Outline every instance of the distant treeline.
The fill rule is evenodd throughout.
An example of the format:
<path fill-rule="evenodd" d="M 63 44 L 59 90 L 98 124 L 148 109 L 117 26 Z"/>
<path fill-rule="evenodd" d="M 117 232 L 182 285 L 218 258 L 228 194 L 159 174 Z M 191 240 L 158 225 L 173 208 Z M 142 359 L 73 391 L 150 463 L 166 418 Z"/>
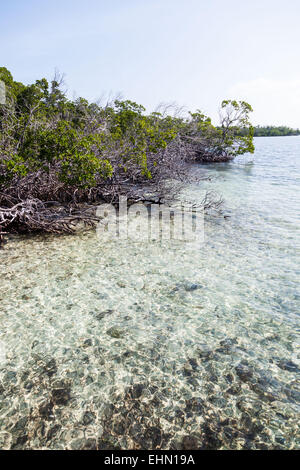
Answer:
<path fill-rule="evenodd" d="M 254 136 L 291 136 L 300 135 L 300 129 L 293 129 L 286 126 L 258 126 L 254 128 Z"/>
<path fill-rule="evenodd" d="M 286 126 L 256 126 L 258 127 L 254 127 L 254 137 L 267 136 L 293 136 L 300 135 L 300 129 L 293 129 Z M 244 131 L 241 131 L 240 135 L 243 135 Z"/>

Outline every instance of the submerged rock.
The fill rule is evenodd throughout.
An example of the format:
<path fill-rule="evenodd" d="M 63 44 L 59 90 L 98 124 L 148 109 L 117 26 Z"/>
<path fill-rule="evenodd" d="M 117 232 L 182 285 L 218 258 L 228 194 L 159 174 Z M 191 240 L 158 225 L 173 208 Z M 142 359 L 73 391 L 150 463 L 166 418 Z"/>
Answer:
<path fill-rule="evenodd" d="M 10 433 L 6 432 L 0 432 L 0 449 L 3 450 L 8 450 L 10 449 L 12 437 Z"/>
<path fill-rule="evenodd" d="M 46 402 L 39 406 L 39 413 L 42 418 L 46 420 L 53 418 L 52 412 L 53 410 L 53 403 L 51 402 Z"/>
<path fill-rule="evenodd" d="M 28 417 L 23 417 L 17 421 L 11 430 L 12 438 L 12 444 L 11 449 L 22 449 L 28 440 L 28 435 L 27 431 L 28 421 L 29 423 Z"/>
<path fill-rule="evenodd" d="M 65 405 L 70 401 L 71 397 L 71 389 L 70 384 L 66 383 L 63 381 L 59 382 L 57 382 L 56 387 L 52 390 L 52 394 L 51 396 L 52 402 L 56 405 Z"/>
<path fill-rule="evenodd" d="M 237 374 L 241 381 L 245 382 L 249 382 L 253 377 L 253 371 L 248 365 L 244 363 L 240 363 L 235 369 Z"/>
<path fill-rule="evenodd" d="M 14 383 L 18 382 L 17 381 L 17 376 L 16 372 L 12 371 L 8 371 L 5 375 L 4 378 L 4 382 L 9 383 L 9 382 Z"/>
<path fill-rule="evenodd" d="M 144 388 L 145 390 L 146 385 L 142 384 L 135 384 L 128 390 L 127 395 L 129 397 L 133 399 L 141 398 L 139 397 L 142 395 Z"/>
<path fill-rule="evenodd" d="M 94 382 L 94 381 L 93 377 L 89 376 L 87 376 L 85 381 L 86 385 L 89 385 Z"/>
<path fill-rule="evenodd" d="M 86 439 L 84 438 L 79 438 L 72 441 L 71 440 L 70 446 L 72 450 L 81 450 L 83 449 L 86 442 Z"/>
<path fill-rule="evenodd" d="M 25 390 L 29 392 L 33 387 L 34 385 L 32 381 L 27 381 L 24 385 Z"/>
<path fill-rule="evenodd" d="M 239 385 L 234 385 L 232 386 L 226 390 L 227 393 L 231 395 L 236 395 L 240 394 L 241 390 L 241 386 Z"/>
<path fill-rule="evenodd" d="M 184 285 L 184 289 L 188 292 L 192 292 L 196 290 L 197 290 L 202 287 L 200 284 L 192 283 L 187 283 Z"/>
<path fill-rule="evenodd" d="M 216 423 L 216 426 L 212 426 L 211 423 L 205 423 L 202 427 L 201 432 L 202 430 L 202 434 L 201 445 L 200 449 L 205 450 L 215 450 L 219 449 L 222 445 L 221 439 L 217 436 L 220 431 L 219 423 Z"/>
<path fill-rule="evenodd" d="M 97 449 L 100 450 L 121 450 L 121 448 L 118 444 L 114 443 L 114 441 L 113 439 L 105 438 L 99 438 L 97 442 Z"/>
<path fill-rule="evenodd" d="M 213 358 L 214 354 L 214 350 L 213 350 L 208 346 L 205 344 L 200 344 L 197 348 L 196 353 L 198 357 L 202 360 L 208 360 Z"/>
<path fill-rule="evenodd" d="M 184 450 L 195 450 L 199 449 L 199 438 L 195 437 L 197 436 L 189 435 L 191 436 L 184 436 L 181 443 L 181 449 Z"/>
<path fill-rule="evenodd" d="M 158 427 L 151 427 L 147 428 L 144 434 L 144 438 L 141 441 L 142 446 L 146 448 L 147 449 L 155 449 L 160 447 L 162 436 L 162 432 L 160 428 Z"/>
<path fill-rule="evenodd" d="M 290 400 L 295 402 L 300 403 L 300 385 L 299 381 L 295 381 L 288 384 L 286 384 L 283 389 L 284 392 Z"/>
<path fill-rule="evenodd" d="M 97 450 L 97 440 L 92 438 L 90 438 L 86 440 L 81 448 L 81 450 Z"/>
<path fill-rule="evenodd" d="M 61 430 L 61 426 L 58 424 L 56 424 L 50 428 L 47 434 L 47 441 L 51 441 L 56 435 L 57 437 L 58 432 Z"/>
<path fill-rule="evenodd" d="M 57 371 L 57 367 L 55 359 L 51 359 L 44 367 L 44 369 L 48 377 L 52 377 Z"/>
<path fill-rule="evenodd" d="M 190 416 L 195 413 L 195 414 L 199 415 L 202 414 L 205 408 L 205 406 L 203 400 L 200 398 L 193 398 L 186 401 L 186 407 L 185 409 L 186 411 Z"/>
<path fill-rule="evenodd" d="M 82 419 L 82 423 L 86 426 L 94 422 L 96 418 L 96 417 L 95 413 L 87 411 L 86 411 L 83 416 Z"/>
<path fill-rule="evenodd" d="M 217 353 L 226 354 L 231 354 L 233 351 L 236 344 L 237 346 L 238 342 L 236 338 L 228 338 L 226 339 L 221 341 L 220 344 L 220 348 L 219 346 L 216 350 Z"/>

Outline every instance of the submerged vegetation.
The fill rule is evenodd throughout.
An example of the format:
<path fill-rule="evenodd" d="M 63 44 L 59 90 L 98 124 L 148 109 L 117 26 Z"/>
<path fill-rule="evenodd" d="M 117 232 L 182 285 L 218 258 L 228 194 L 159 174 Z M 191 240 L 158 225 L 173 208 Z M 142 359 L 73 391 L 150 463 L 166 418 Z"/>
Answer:
<path fill-rule="evenodd" d="M 184 117 L 178 113 L 168 114 L 168 107 L 147 115 L 144 107 L 132 101 L 117 99 L 103 106 L 80 98 L 71 101 L 62 89 L 63 79 L 58 73 L 50 83 L 44 78 L 31 85 L 25 85 L 14 80 L 10 72 L 4 66 L 0 71 L 0 80 L 5 84 L 6 102 L 0 106 L 0 234 L 9 231 L 33 231 L 40 230 L 56 232 L 72 231 L 72 224 L 79 219 L 92 224 L 95 218 L 94 213 L 79 208 L 78 203 L 91 203 L 103 200 L 116 203 L 119 195 L 124 194 L 133 199 L 144 199 L 140 189 L 147 187 L 159 193 L 163 191 L 164 182 L 170 179 L 184 180 L 186 164 L 193 161 L 210 162 L 226 161 L 246 152 L 253 152 L 253 129 L 249 120 L 251 106 L 243 101 L 226 100 L 222 102 L 220 112 L 221 126 L 213 126 L 211 119 L 199 111 Z M 242 129 L 241 133 L 237 136 L 237 129 Z"/>

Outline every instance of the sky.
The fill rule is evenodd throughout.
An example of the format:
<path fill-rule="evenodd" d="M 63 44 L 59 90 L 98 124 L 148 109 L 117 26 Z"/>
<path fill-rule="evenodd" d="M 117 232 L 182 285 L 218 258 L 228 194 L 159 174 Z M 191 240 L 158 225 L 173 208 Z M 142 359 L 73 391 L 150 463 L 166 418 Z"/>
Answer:
<path fill-rule="evenodd" d="M 175 103 L 191 111 L 199 109 L 217 121 L 219 105 L 223 99 L 240 99 L 248 101 L 254 109 L 252 120 L 254 124 L 287 125 L 298 129 L 300 124 L 300 0 L 250 0 L 84 0 L 0 0 L 0 66 L 6 66 L 12 73 L 15 80 L 28 84 L 42 77 L 52 78 L 56 68 L 64 74 L 70 97 L 82 96 L 90 100 L 95 100 L 120 93 L 123 97 L 141 103 L 151 112 L 161 103 Z"/>

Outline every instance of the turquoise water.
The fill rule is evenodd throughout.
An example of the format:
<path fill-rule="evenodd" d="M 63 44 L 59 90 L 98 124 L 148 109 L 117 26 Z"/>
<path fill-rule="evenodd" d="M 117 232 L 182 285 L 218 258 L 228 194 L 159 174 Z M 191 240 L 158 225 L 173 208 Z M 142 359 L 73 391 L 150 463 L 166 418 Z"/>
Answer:
<path fill-rule="evenodd" d="M 103 242 L 92 232 L 66 237 L 11 238 L 0 253 L 0 448 L 41 449 L 114 449 L 189 449 L 281 449 L 299 448 L 300 359 L 299 350 L 299 294 L 297 290 L 299 275 L 299 172 L 300 138 L 296 137 L 256 138 L 256 152 L 229 163 L 194 168 L 212 178 L 197 185 L 190 185 L 185 191 L 197 202 L 205 189 L 217 191 L 224 199 L 223 214 L 205 217 L 205 243 L 200 245 L 183 241 L 143 242 L 112 240 Z"/>

